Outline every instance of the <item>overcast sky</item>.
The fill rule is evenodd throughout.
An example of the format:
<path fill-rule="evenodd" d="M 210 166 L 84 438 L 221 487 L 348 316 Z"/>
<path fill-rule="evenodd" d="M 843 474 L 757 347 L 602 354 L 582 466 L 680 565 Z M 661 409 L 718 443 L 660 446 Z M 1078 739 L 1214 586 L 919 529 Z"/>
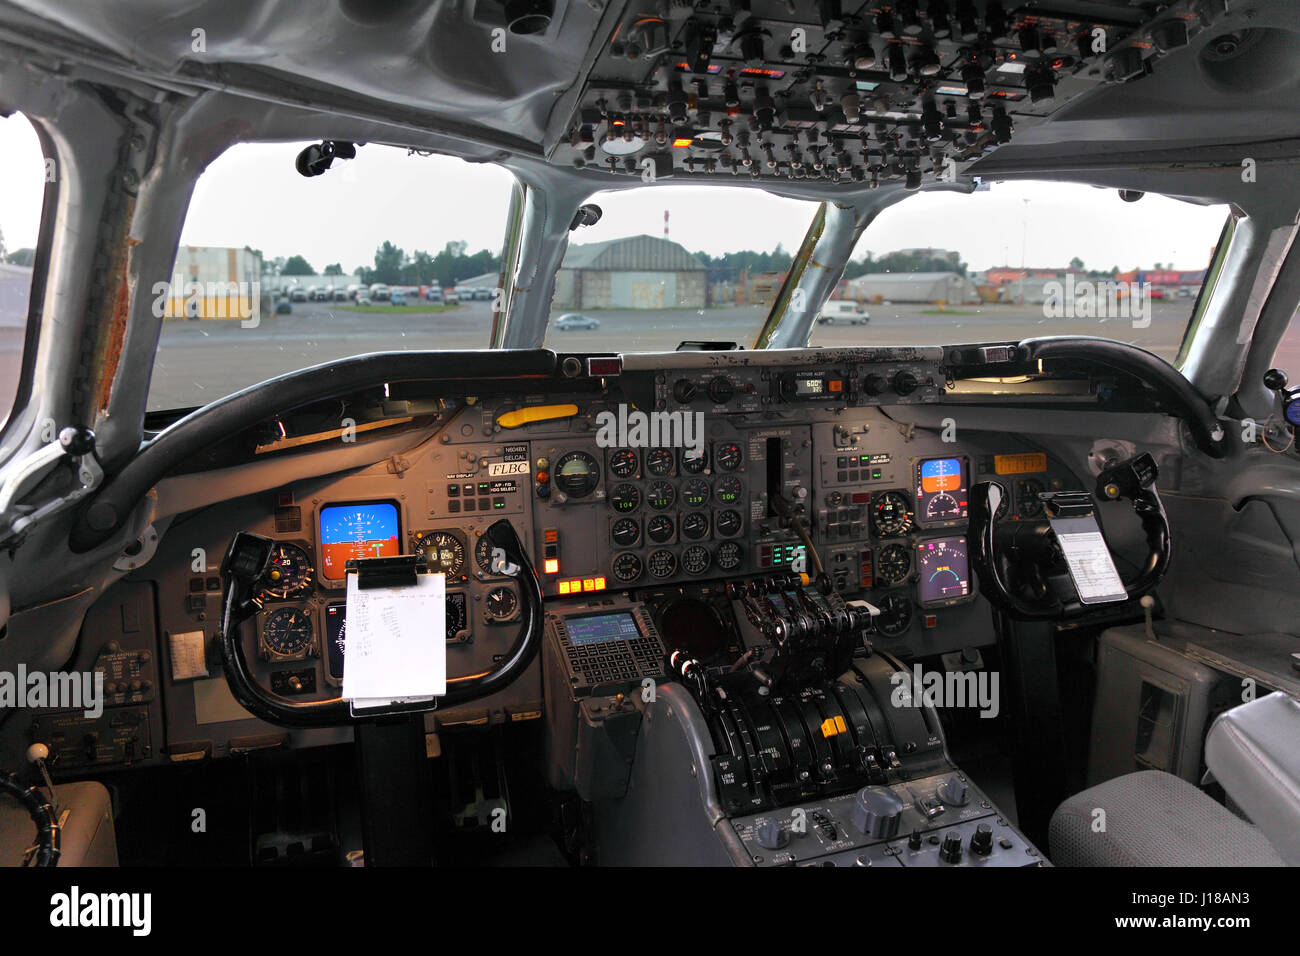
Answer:
<path fill-rule="evenodd" d="M 340 161 L 322 176 L 306 180 L 293 169 L 301 144 L 238 145 L 216 160 L 199 181 L 182 235 L 183 244 L 257 248 L 269 258 L 302 254 L 317 271 L 338 261 L 349 274 L 359 265 L 372 265 L 376 246 L 388 239 L 409 253 L 421 249 L 436 254 L 448 241 L 466 240 L 469 252 L 500 249 L 509 200 L 510 174 L 498 168 L 444 157 L 422 157 L 384 146 L 362 146 L 355 161 Z M 1201 207 L 1152 195 L 1135 204 L 1121 202 L 1114 190 L 1046 183 L 1005 184 L 967 196 L 946 193 L 916 194 L 881 214 L 853 254 L 929 246 L 958 250 L 973 270 L 999 265 L 1063 266 L 1076 255 L 1090 268 L 1205 268 L 1227 212 L 1223 207 Z M 692 250 L 714 255 L 745 249 L 769 251 L 779 243 L 792 252 L 803 238 L 816 205 L 745 189 L 664 185 L 596 197 L 605 214 L 601 222 L 574 235 L 575 241 L 590 242 L 641 234 L 663 236 L 665 209 L 670 213 L 670 237 Z M 9 251 L 34 244 L 39 222 L 43 167 L 36 138 L 26 120 L 16 114 L 0 121 L 0 225 Z"/>

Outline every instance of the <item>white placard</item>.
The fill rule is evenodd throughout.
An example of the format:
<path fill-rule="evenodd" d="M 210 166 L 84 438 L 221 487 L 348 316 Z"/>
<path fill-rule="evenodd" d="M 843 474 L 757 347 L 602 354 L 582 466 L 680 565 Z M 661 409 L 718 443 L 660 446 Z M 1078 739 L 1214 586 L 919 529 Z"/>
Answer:
<path fill-rule="evenodd" d="M 1110 554 L 1103 535 L 1093 517 L 1053 519 L 1051 524 L 1068 565 L 1071 577 L 1081 602 L 1085 604 L 1095 604 L 1126 600 L 1128 595 Z"/>
<path fill-rule="evenodd" d="M 191 680 L 209 676 L 206 661 L 205 633 L 201 630 L 169 633 L 169 647 L 171 658 L 173 681 Z"/>
<path fill-rule="evenodd" d="M 383 706 L 395 702 L 425 701 L 446 694 L 445 581 L 444 574 L 417 574 L 414 586 L 360 589 L 356 572 L 347 574 L 345 663 L 342 697 L 351 701 L 354 709 Z"/>

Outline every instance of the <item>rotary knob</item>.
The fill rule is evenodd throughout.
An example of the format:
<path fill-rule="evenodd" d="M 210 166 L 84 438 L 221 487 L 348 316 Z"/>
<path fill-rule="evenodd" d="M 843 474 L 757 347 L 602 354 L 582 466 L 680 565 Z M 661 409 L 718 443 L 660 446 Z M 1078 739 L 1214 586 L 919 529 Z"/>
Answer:
<path fill-rule="evenodd" d="M 882 787 L 866 787 L 858 792 L 855 799 L 852 814 L 853 825 L 865 836 L 872 839 L 890 839 L 898 833 L 903 806 L 901 799 L 890 790 Z"/>
<path fill-rule="evenodd" d="M 683 378 L 676 381 L 673 386 L 672 392 L 674 397 L 679 403 L 686 404 L 693 400 L 697 391 L 697 387 L 695 383 L 688 379 Z"/>
<path fill-rule="evenodd" d="M 724 376 L 717 376 L 710 381 L 707 387 L 707 391 L 710 398 L 715 404 L 726 404 L 733 396 L 735 392 L 735 385 L 730 379 Z"/>
<path fill-rule="evenodd" d="M 790 843 L 790 832 L 782 827 L 780 821 L 773 819 L 766 819 L 759 823 L 756 829 L 755 837 L 760 846 L 769 850 L 779 850 Z"/>
<path fill-rule="evenodd" d="M 970 846 L 971 853 L 981 856 L 988 856 L 993 850 L 993 832 L 990 825 L 983 823 L 978 825 L 975 834 L 971 837 Z"/>
<path fill-rule="evenodd" d="M 968 788 L 965 782 L 960 778 L 954 775 L 947 778 L 938 788 L 937 795 L 944 804 L 951 806 L 964 806 L 969 800 Z"/>
<path fill-rule="evenodd" d="M 876 373 L 866 375 L 862 384 L 863 391 L 870 396 L 876 396 L 882 394 L 888 387 L 888 383 L 884 376 Z"/>
<path fill-rule="evenodd" d="M 938 855 L 942 861 L 952 864 L 960 863 L 963 852 L 961 835 L 955 831 L 949 831 L 943 838 Z"/>
<path fill-rule="evenodd" d="M 910 394 L 915 391 L 919 384 L 917 378 L 912 372 L 905 370 L 901 370 L 894 375 L 893 380 L 893 387 L 896 393 L 902 396 Z"/>

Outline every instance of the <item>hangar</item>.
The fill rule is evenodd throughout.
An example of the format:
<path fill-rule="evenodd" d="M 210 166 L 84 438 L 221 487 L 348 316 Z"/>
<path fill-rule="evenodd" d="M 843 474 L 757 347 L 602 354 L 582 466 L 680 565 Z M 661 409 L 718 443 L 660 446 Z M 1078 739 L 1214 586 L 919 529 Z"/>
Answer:
<path fill-rule="evenodd" d="M 645 309 L 704 308 L 707 303 L 707 269 L 701 261 L 676 242 L 647 235 L 570 246 L 556 277 L 554 309 Z"/>

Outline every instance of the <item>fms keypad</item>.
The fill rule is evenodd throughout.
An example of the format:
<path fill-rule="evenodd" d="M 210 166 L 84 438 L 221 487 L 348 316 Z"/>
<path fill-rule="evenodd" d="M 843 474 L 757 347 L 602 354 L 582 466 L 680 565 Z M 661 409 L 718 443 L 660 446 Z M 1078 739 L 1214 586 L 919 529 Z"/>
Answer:
<path fill-rule="evenodd" d="M 664 649 L 652 621 L 642 607 L 594 612 L 583 611 L 552 617 L 552 624 L 562 650 L 574 696 L 590 695 L 597 689 L 613 689 L 613 685 L 635 685 L 647 678 L 659 679 L 663 676 Z"/>

